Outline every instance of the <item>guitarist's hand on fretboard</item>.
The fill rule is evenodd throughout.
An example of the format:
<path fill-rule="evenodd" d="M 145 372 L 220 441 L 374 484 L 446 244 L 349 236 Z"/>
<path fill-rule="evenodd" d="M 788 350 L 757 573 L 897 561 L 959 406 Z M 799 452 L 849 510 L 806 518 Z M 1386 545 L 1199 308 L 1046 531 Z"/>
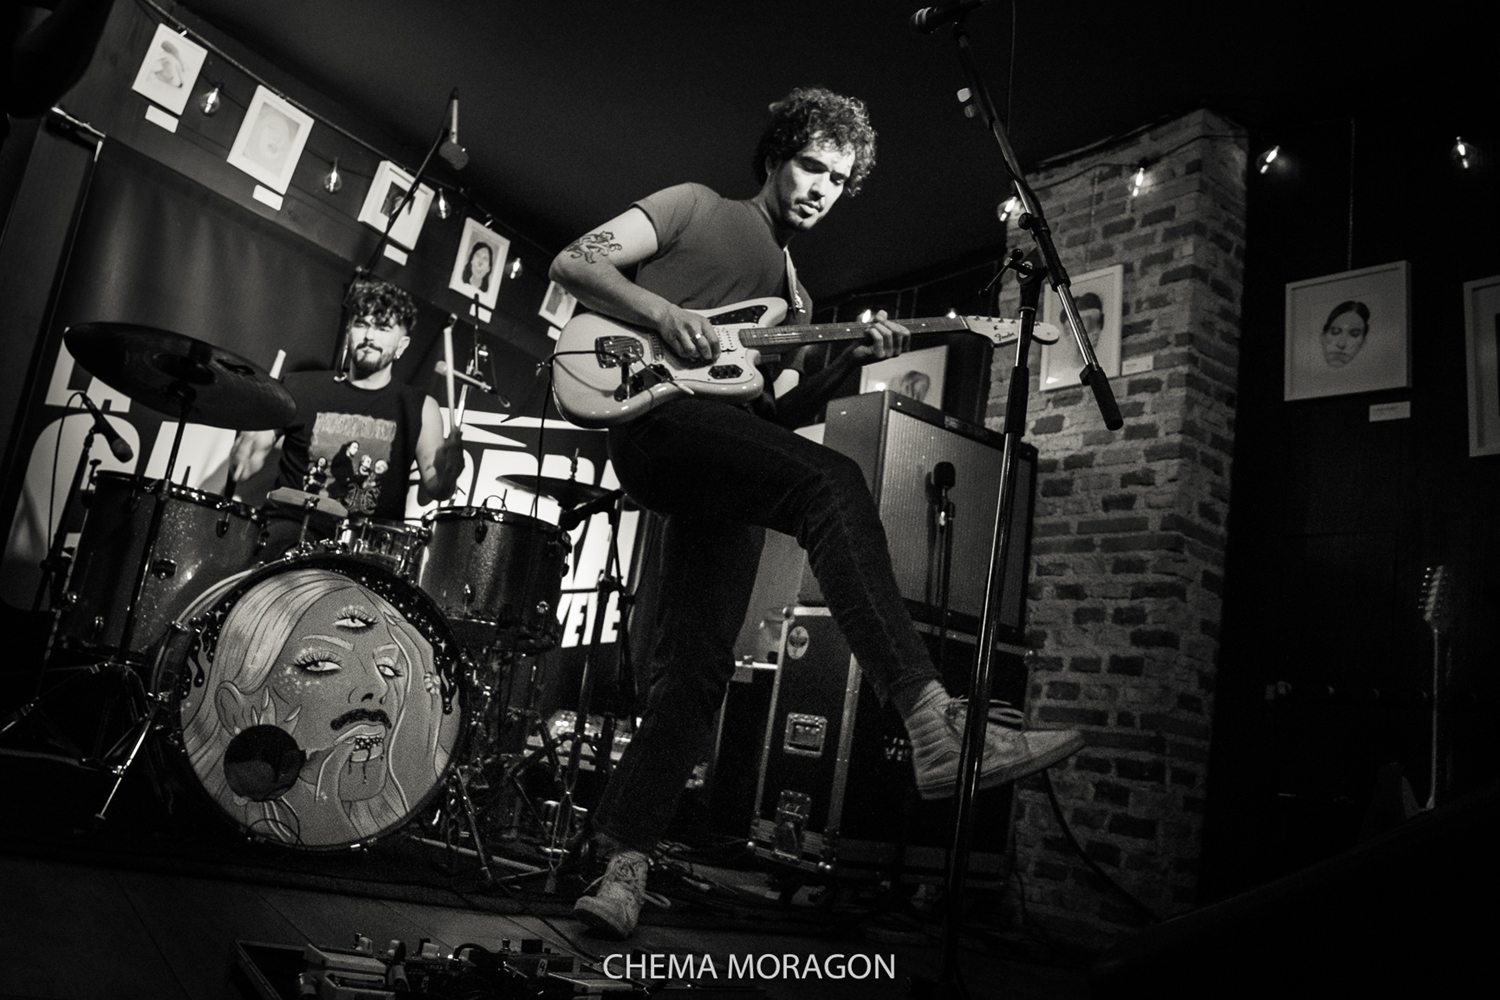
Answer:
<path fill-rule="evenodd" d="M 886 310 L 880 310 L 874 317 L 866 333 L 866 339 L 849 350 L 847 356 L 854 363 L 861 365 L 898 356 L 910 349 L 911 333 L 906 327 L 889 319 Z"/>

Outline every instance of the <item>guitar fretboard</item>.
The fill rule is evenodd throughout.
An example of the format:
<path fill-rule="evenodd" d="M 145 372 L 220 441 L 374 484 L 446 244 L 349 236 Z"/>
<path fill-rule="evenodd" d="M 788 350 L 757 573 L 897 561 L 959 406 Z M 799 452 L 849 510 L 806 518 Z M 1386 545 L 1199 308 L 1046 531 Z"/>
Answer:
<path fill-rule="evenodd" d="M 815 324 L 746 329 L 739 331 L 739 339 L 745 347 L 789 346 L 801 344 L 858 339 L 864 337 L 871 323 L 837 323 L 833 324 Z M 969 326 L 962 318 L 940 317 L 936 318 L 905 319 L 896 321 L 913 333 L 926 333 L 968 330 Z"/>

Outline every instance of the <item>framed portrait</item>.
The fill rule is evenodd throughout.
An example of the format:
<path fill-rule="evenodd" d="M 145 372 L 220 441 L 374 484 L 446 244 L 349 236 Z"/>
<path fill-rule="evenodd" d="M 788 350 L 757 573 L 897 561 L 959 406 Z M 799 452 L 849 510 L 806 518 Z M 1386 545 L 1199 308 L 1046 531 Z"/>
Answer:
<path fill-rule="evenodd" d="M 481 305 L 493 309 L 496 303 L 499 287 L 508 253 L 509 241 L 472 218 L 466 218 L 462 235 L 450 276 L 449 287 L 471 302 L 477 298 Z"/>
<path fill-rule="evenodd" d="M 565 326 L 571 317 L 577 305 L 577 299 L 553 280 L 549 285 L 538 314 L 554 326 L 559 328 Z"/>
<path fill-rule="evenodd" d="M 229 163 L 278 193 L 285 194 L 313 125 L 313 118 L 262 86 L 258 86 L 227 158 Z"/>
<path fill-rule="evenodd" d="M 1286 285 L 1284 397 L 1288 401 L 1371 391 L 1409 386 L 1410 358 L 1409 311 L 1409 265 L 1405 260 L 1296 282 Z"/>
<path fill-rule="evenodd" d="M 1470 456 L 1500 454 L 1500 363 L 1496 363 L 1500 356 L 1500 275 L 1470 282 L 1464 284 Z"/>
<path fill-rule="evenodd" d="M 1098 361 L 1107 376 L 1113 378 L 1119 374 L 1121 345 L 1123 279 L 1123 264 L 1086 273 L 1072 279 L 1071 290 L 1082 321 Z M 1056 344 L 1042 346 L 1039 383 L 1043 392 L 1081 386 L 1079 375 L 1085 364 L 1057 295 L 1049 293 L 1044 296 L 1041 320 L 1054 326 L 1061 333 Z"/>
<path fill-rule="evenodd" d="M 379 164 L 357 219 L 383 233 L 391 217 L 410 189 L 415 178 L 390 161 L 383 160 Z M 428 213 L 434 194 L 433 190 L 422 184 L 391 230 L 391 240 L 409 250 L 414 248 Z"/>
<path fill-rule="evenodd" d="M 871 363 L 861 368 L 860 393 L 890 390 L 939 409 L 942 409 L 947 353 L 947 346 L 937 346 L 908 352 L 897 357 Z"/>
<path fill-rule="evenodd" d="M 164 24 L 159 24 L 131 88 L 178 116 L 182 113 L 191 94 L 207 54 L 207 50 L 185 36 L 172 31 Z"/>

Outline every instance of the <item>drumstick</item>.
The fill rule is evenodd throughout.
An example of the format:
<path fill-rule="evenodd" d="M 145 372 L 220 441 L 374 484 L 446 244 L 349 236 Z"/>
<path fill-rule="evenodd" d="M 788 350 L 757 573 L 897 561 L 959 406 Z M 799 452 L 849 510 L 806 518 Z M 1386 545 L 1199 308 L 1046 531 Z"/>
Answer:
<path fill-rule="evenodd" d="M 278 350 L 277 354 L 269 373 L 270 378 L 279 380 L 282 367 L 286 357 L 286 350 Z"/>
<path fill-rule="evenodd" d="M 454 377 L 453 330 L 457 322 L 457 314 L 450 314 L 450 321 L 443 331 L 443 343 L 446 366 L 445 374 L 446 394 L 449 412 L 450 433 L 457 433 L 458 427 L 456 417 Z"/>

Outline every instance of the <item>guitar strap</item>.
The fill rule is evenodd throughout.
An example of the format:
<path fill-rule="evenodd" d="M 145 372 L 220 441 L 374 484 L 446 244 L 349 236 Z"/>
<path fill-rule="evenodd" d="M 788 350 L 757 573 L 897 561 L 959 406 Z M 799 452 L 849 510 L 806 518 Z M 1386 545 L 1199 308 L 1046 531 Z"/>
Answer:
<path fill-rule="evenodd" d="M 788 299 L 791 303 L 795 318 L 799 322 L 803 320 L 802 313 L 804 306 L 803 300 L 800 294 L 796 271 L 788 248 L 783 247 L 785 263 L 787 288 L 788 288 Z"/>

